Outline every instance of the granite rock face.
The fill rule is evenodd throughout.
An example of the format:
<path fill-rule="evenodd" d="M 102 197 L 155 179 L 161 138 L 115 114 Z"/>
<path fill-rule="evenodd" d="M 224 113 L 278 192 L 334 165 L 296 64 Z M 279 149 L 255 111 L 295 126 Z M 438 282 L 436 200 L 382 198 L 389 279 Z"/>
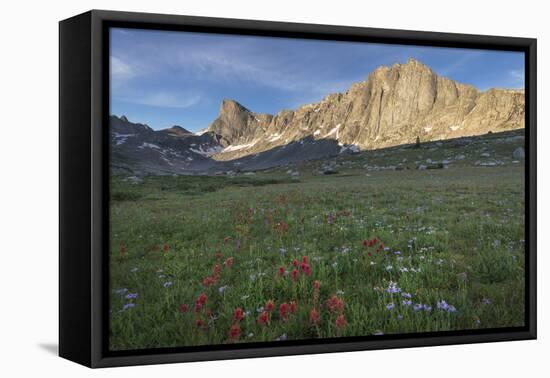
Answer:
<path fill-rule="evenodd" d="M 256 114 L 233 100 L 223 100 L 219 116 L 207 129 L 220 137 L 228 143 L 228 147 L 212 156 L 218 160 L 229 160 L 264 151 L 309 137 L 336 140 L 343 148 L 374 149 L 415 142 L 418 136 L 422 142 L 524 128 L 524 90 L 492 89 L 482 92 L 472 86 L 459 83 L 436 74 L 427 66 L 411 58 L 406 64 L 396 64 L 390 67 L 382 66 L 373 71 L 365 81 L 353 84 L 347 91 L 328 95 L 318 103 L 304 105 L 294 110 L 283 110 L 275 115 Z"/>
<path fill-rule="evenodd" d="M 180 126 L 156 131 L 144 124 L 131 122 L 125 116 L 110 118 L 111 166 L 114 171 L 124 173 L 186 174 L 222 171 L 257 170 L 309 160 L 328 158 L 344 154 L 354 154 L 363 151 L 419 142 L 453 139 L 456 145 L 468 145 L 472 138 L 465 137 L 524 128 L 525 103 L 523 90 L 495 89 L 480 91 L 473 86 L 462 84 L 436 74 L 426 65 L 411 59 L 407 63 L 378 67 L 364 81 L 356 83 L 343 93 L 330 94 L 317 103 L 304 105 L 294 110 L 283 110 L 274 115 L 255 113 L 233 100 L 223 99 L 217 118 L 206 129 L 194 134 Z M 513 158 L 522 159 L 521 152 L 516 152 Z"/>
<path fill-rule="evenodd" d="M 237 102 L 229 99 L 224 99 L 221 104 L 218 118 L 209 126 L 208 131 L 220 135 L 226 140 L 228 144 L 233 144 L 239 140 L 248 139 L 255 136 L 261 136 L 265 126 L 274 118 L 270 115 L 253 113 Z"/>

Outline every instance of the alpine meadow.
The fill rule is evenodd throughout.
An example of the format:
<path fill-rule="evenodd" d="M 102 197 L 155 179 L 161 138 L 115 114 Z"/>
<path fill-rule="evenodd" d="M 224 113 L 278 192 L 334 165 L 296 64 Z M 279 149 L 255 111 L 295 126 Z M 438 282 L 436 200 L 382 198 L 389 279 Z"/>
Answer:
<path fill-rule="evenodd" d="M 329 42 L 321 58 L 322 42 L 299 42 L 256 37 L 239 45 L 239 36 L 218 45 L 215 36 L 204 36 L 202 56 L 179 32 L 167 35 L 167 48 L 161 51 L 162 32 L 151 38 L 147 31 L 114 34 L 111 55 L 110 181 L 109 348 L 114 351 L 157 348 L 318 339 L 520 327 L 525 323 L 525 100 L 521 82 L 510 82 L 524 67 L 502 51 L 472 55 L 435 48 L 417 50 L 403 46 L 369 47 L 369 57 L 387 57 L 388 64 L 362 64 L 356 55 L 365 43 L 340 47 L 341 42 Z M 133 46 L 152 46 L 146 62 L 125 53 Z M 155 57 L 166 51 L 172 57 L 169 68 L 154 70 Z M 340 60 L 330 59 L 331 49 L 338 49 Z M 270 61 L 257 58 L 269 50 Z M 175 44 L 186 54 L 176 56 Z M 494 84 L 480 80 L 495 77 Z M 467 56 L 460 69 L 456 62 Z"/>

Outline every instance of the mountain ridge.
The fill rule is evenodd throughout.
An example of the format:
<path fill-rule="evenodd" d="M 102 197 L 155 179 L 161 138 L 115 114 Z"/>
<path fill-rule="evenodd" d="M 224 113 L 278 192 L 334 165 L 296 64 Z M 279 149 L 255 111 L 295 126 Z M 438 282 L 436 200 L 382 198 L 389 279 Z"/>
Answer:
<path fill-rule="evenodd" d="M 125 116 L 111 116 L 111 144 L 116 163 L 130 170 L 132 166 L 145 167 L 148 172 L 171 172 L 202 171 L 210 169 L 231 169 L 233 163 L 243 170 L 247 164 L 252 167 L 283 164 L 294 161 L 323 158 L 341 153 L 350 153 L 414 143 L 418 137 L 422 142 L 456 138 L 524 128 L 525 103 L 524 90 L 494 88 L 482 91 L 471 85 L 460 83 L 434 73 L 432 69 L 417 60 L 409 59 L 406 64 L 398 63 L 391 66 L 381 66 L 372 71 L 364 81 L 354 83 L 344 92 L 327 94 L 320 102 L 302 105 L 293 110 L 283 109 L 274 115 L 254 112 L 233 99 L 222 99 L 218 116 L 204 131 L 193 133 L 177 125 L 156 131 L 143 124 L 130 122 Z"/>
<path fill-rule="evenodd" d="M 460 83 L 434 73 L 433 69 L 414 59 L 409 59 L 406 64 L 397 63 L 391 66 L 380 66 L 370 73 L 366 80 L 352 84 L 346 91 L 329 94 L 317 103 L 305 104 L 293 110 L 284 109 L 274 115 L 255 113 L 236 101 L 224 99 L 217 119 L 207 129 L 217 133 L 239 147 L 220 152 L 215 157 L 221 160 L 228 160 L 263 151 L 312 135 L 316 139 L 332 138 L 344 145 L 352 145 L 359 149 L 373 149 L 413 142 L 417 136 L 424 140 L 434 140 L 481 134 L 491 131 L 504 131 L 523 127 L 524 107 L 524 90 L 492 88 L 482 92 L 472 85 Z"/>

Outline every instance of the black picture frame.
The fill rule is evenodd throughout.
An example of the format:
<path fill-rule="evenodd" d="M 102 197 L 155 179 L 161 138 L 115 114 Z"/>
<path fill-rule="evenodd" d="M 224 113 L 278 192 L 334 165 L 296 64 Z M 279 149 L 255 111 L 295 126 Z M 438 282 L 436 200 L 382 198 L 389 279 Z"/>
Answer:
<path fill-rule="evenodd" d="M 214 18 L 94 10 L 59 22 L 59 187 L 59 356 L 90 367 L 102 367 L 289 355 L 503 341 L 536 339 L 536 305 L 536 39 L 382 29 Z M 193 31 L 216 33 L 384 43 L 392 44 L 521 51 L 525 53 L 526 149 L 526 245 L 525 327 L 483 330 L 375 336 L 320 340 L 209 346 L 116 352 L 108 352 L 108 257 L 109 153 L 108 116 L 109 103 L 108 46 L 108 28 L 114 26 L 147 29 Z"/>

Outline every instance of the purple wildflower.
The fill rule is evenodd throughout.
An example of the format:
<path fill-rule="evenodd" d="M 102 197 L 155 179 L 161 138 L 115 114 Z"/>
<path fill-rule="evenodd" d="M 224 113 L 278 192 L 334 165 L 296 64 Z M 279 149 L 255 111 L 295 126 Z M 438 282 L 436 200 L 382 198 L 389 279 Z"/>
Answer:
<path fill-rule="evenodd" d="M 134 303 L 127 303 L 126 305 L 125 303 L 122 309 L 122 311 L 125 311 L 131 308 L 135 307 L 136 304 Z"/>
<path fill-rule="evenodd" d="M 419 311 L 423 310 L 424 307 L 423 304 L 416 304 L 413 306 L 413 310 L 415 311 Z"/>
<path fill-rule="evenodd" d="M 450 305 L 444 300 L 442 300 L 437 302 L 437 308 L 443 311 L 445 311 L 451 313 L 456 312 L 456 308 L 452 305 Z"/>
<path fill-rule="evenodd" d="M 218 292 L 221 294 L 224 294 L 225 291 L 228 287 L 228 285 L 224 285 L 226 286 L 222 286 L 218 288 Z"/>
<path fill-rule="evenodd" d="M 397 293 L 401 292 L 401 290 L 397 285 L 397 283 L 390 281 L 390 282 L 387 289 L 386 287 L 386 292 L 391 293 L 389 294 Z"/>

